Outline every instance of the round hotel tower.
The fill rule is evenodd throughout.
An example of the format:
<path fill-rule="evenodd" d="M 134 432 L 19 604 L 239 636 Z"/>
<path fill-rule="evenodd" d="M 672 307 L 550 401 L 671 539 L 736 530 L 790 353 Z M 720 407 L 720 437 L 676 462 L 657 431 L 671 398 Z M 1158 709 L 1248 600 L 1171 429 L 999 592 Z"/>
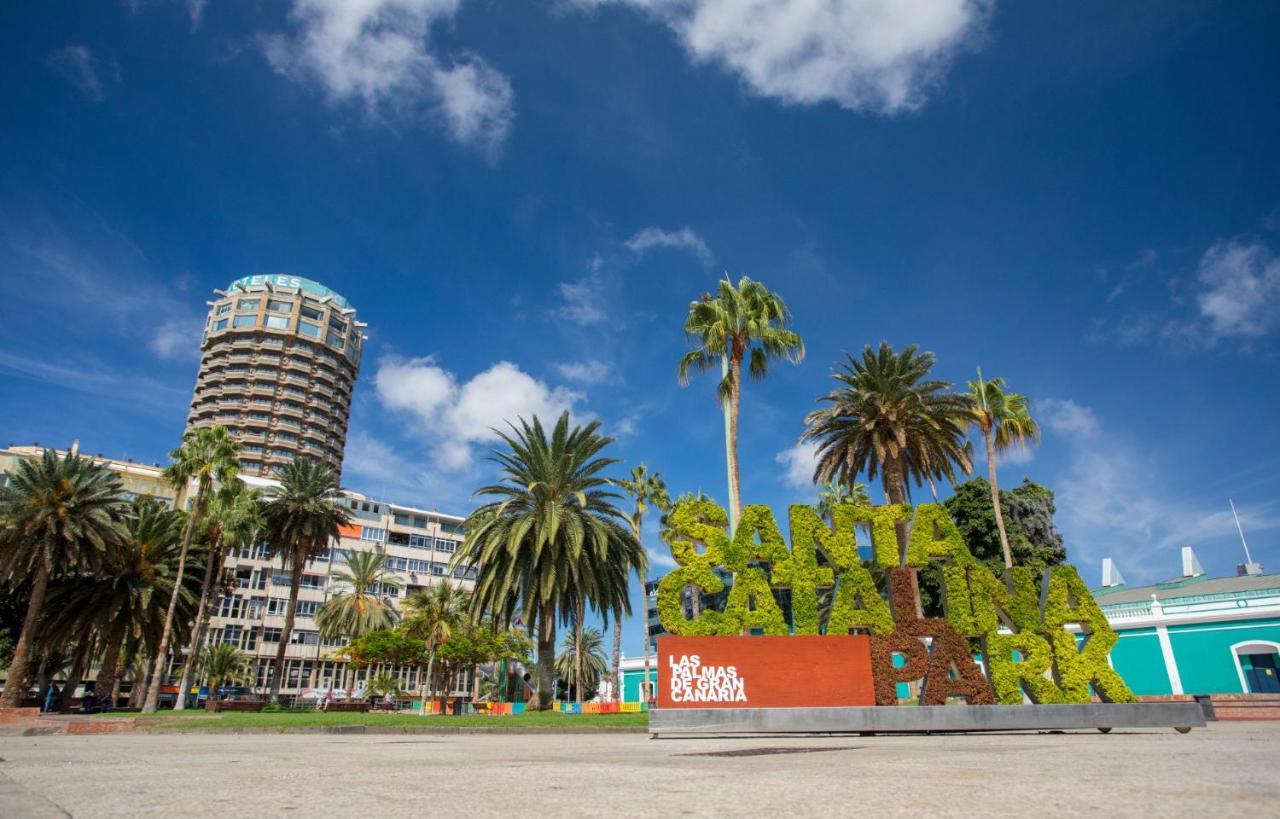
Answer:
<path fill-rule="evenodd" d="M 215 290 L 201 344 L 202 356 L 188 420 L 188 428 L 223 425 L 241 445 L 242 469 L 246 474 L 272 476 L 297 456 L 326 462 L 339 475 L 341 470 L 353 387 L 358 374 L 364 338 L 354 309 L 342 296 L 315 281 L 291 275 L 252 275 L 238 279 L 225 290 Z"/>

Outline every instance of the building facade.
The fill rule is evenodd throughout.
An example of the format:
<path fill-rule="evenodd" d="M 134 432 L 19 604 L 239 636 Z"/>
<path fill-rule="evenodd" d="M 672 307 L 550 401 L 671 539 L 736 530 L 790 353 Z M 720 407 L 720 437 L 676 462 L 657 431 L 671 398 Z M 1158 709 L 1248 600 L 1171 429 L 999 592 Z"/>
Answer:
<path fill-rule="evenodd" d="M 298 456 L 323 461 L 340 475 L 354 385 L 360 369 L 365 325 L 357 320 L 355 309 L 341 295 L 310 279 L 285 275 L 254 275 L 238 279 L 211 299 L 201 344 L 201 359 L 188 418 L 188 428 L 225 426 L 241 445 L 242 474 L 271 476 Z"/>

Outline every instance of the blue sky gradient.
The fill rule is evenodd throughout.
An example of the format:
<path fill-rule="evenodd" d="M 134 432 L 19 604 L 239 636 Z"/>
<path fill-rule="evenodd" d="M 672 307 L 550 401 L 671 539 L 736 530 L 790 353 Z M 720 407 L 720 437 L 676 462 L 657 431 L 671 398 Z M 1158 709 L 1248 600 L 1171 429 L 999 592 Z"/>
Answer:
<path fill-rule="evenodd" d="M 61 444 L 80 437 L 86 450 L 158 462 L 182 433 L 209 291 L 248 273 L 293 273 L 323 282 L 348 297 L 371 328 L 349 436 L 345 484 L 377 496 L 465 514 L 472 490 L 490 477 L 487 428 L 510 414 L 570 409 L 618 436 L 617 456 L 661 470 L 675 492 L 700 488 L 724 500 L 722 428 L 709 377 L 680 389 L 675 376 L 687 303 L 725 274 L 758 277 L 785 296 L 810 355 L 747 387 L 741 416 L 745 500 L 784 507 L 811 498 L 808 454 L 794 443 L 841 353 L 883 339 L 935 351 L 939 376 L 962 384 L 978 365 L 1031 396 L 1046 433 L 1041 446 L 1002 465 L 1005 485 L 1027 476 L 1054 489 L 1070 556 L 1095 583 L 1101 557 L 1114 556 L 1131 583 L 1175 575 L 1179 545 L 1193 545 L 1209 573 L 1227 574 L 1243 559 L 1226 500 L 1234 496 L 1258 561 L 1280 566 L 1276 342 L 1280 324 L 1280 188 L 1277 9 L 1269 3 L 1087 2 L 1053 6 L 949 0 L 828 3 L 823 18 L 806 17 L 799 2 L 699 0 L 368 0 L 368 16 L 317 0 L 272 4 L 135 2 L 13 4 L 3 11 L 0 148 L 0 428 L 11 442 Z M 649 531 L 657 573 L 666 551 Z"/>

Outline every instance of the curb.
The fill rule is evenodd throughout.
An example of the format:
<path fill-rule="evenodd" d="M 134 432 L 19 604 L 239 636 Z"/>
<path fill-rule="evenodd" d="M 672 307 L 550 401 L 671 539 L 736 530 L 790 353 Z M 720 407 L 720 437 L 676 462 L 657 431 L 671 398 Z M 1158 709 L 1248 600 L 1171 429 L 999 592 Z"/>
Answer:
<path fill-rule="evenodd" d="M 139 733 L 157 734 L 343 734 L 386 735 L 421 735 L 450 736 L 483 734 L 512 735 L 645 734 L 650 730 L 645 727 L 600 727 L 596 728 L 578 727 L 513 727 L 509 728 L 474 726 L 445 727 L 411 726 L 379 726 L 351 725 L 343 726 L 243 727 L 239 728 L 226 728 L 187 726 L 170 728 L 139 727 Z"/>

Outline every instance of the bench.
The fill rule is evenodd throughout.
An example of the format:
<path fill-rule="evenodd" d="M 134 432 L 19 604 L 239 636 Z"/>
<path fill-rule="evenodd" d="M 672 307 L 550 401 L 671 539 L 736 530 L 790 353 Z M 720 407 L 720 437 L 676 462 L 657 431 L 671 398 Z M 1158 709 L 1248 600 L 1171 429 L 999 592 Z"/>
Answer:
<path fill-rule="evenodd" d="M 266 703 L 262 701 L 244 700 L 222 700 L 214 702 L 214 711 L 219 712 L 261 712 Z"/>
<path fill-rule="evenodd" d="M 366 702 L 338 701 L 324 703 L 322 711 L 331 712 L 354 712 L 365 713 L 370 710 L 370 704 Z"/>

